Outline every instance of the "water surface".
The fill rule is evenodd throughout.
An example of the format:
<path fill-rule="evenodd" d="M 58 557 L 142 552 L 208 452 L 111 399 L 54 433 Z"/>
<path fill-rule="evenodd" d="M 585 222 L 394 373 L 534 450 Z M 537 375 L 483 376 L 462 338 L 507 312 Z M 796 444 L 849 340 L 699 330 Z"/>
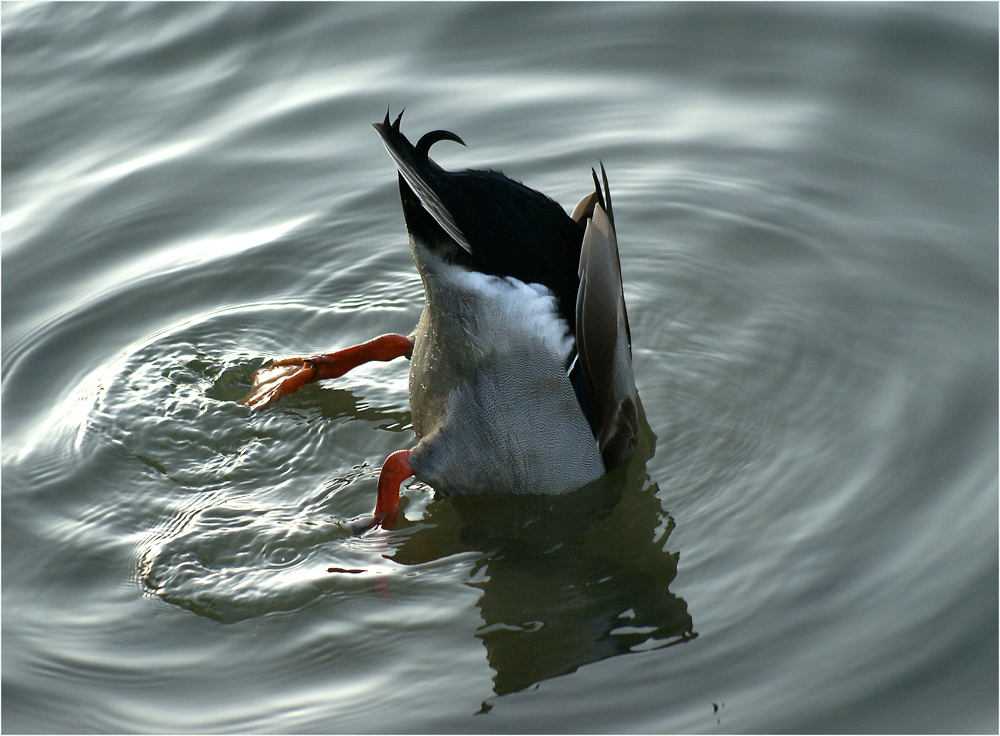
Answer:
<path fill-rule="evenodd" d="M 2 8 L 3 727 L 4 731 L 509 732 L 997 731 L 998 599 L 997 9 L 995 5 L 328 4 L 6 4 Z M 392 108 L 411 137 L 439 127 L 455 131 L 469 147 L 439 143 L 434 155 L 444 167 L 498 168 L 570 207 L 591 187 L 589 168 L 603 160 L 612 184 L 643 421 L 640 451 L 606 482 L 563 498 L 448 500 L 415 483 L 403 492 L 404 519 L 392 533 L 351 534 L 350 522 L 373 508 L 377 470 L 389 452 L 412 445 L 405 362 L 368 365 L 334 382 L 311 386 L 254 416 L 235 403 L 264 359 L 329 350 L 413 327 L 421 308 L 421 285 L 409 258 L 392 163 L 370 125 Z"/>

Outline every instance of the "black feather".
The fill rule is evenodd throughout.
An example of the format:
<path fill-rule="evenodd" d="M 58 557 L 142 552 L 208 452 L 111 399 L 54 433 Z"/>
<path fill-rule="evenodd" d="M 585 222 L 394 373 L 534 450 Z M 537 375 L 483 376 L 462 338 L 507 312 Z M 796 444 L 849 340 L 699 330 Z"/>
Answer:
<path fill-rule="evenodd" d="M 435 143 L 444 140 L 450 140 L 458 143 L 464 146 L 466 145 L 460 137 L 451 132 L 443 130 L 435 130 L 424 134 L 419 140 L 415 147 L 415 154 L 417 158 L 428 161 L 428 153 L 431 146 Z"/>

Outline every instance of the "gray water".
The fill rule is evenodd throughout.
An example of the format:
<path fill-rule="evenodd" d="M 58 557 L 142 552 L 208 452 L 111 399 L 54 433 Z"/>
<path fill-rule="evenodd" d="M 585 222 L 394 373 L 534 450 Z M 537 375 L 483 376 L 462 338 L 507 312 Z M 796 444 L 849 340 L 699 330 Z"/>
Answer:
<path fill-rule="evenodd" d="M 419 5 L 3 4 L 2 11 L 2 726 L 4 731 L 537 732 L 998 731 L 998 360 L 997 5 L 440 4 Z M 405 361 L 371 365 L 305 390 L 254 416 L 235 403 L 264 359 L 327 351 L 414 326 L 423 295 L 406 246 L 394 167 L 369 124 L 405 107 L 404 134 L 451 129 L 469 144 L 434 147 L 444 167 L 498 168 L 570 207 L 591 188 L 589 168 L 603 160 L 612 185 L 643 421 L 641 448 L 622 472 L 564 499 L 443 500 L 417 483 L 404 490 L 403 520 L 394 531 L 351 535 L 350 522 L 373 509 L 377 470 L 389 452 L 412 445 Z"/>

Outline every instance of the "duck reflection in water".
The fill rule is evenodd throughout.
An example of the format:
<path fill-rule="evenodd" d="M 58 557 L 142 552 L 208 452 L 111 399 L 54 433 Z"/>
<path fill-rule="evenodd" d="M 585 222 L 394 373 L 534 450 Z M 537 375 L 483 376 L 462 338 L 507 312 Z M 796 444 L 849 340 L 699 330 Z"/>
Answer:
<path fill-rule="evenodd" d="M 668 590 L 677 573 L 678 553 L 664 550 L 674 520 L 663 512 L 644 466 L 653 453 L 655 439 L 639 407 L 639 444 L 629 461 L 615 472 L 571 494 L 560 496 L 511 496 L 484 498 L 446 498 L 429 503 L 423 519 L 401 527 L 400 544 L 390 558 L 399 564 L 415 565 L 475 550 L 482 553 L 468 584 L 483 591 L 477 603 L 483 622 L 476 634 L 485 646 L 497 696 L 519 691 L 547 679 L 571 673 L 581 666 L 618 655 L 677 644 L 697 637 L 686 602 Z"/>

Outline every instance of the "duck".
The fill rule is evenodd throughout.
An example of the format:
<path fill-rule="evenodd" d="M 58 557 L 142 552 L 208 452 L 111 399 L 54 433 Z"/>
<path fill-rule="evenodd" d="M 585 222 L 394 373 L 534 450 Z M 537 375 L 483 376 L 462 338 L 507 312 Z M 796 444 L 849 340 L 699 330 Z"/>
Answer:
<path fill-rule="evenodd" d="M 410 252 L 424 288 L 424 307 L 410 335 L 389 334 L 327 354 L 279 359 L 253 373 L 249 392 L 238 402 L 256 412 L 311 382 L 336 378 L 369 361 L 409 360 L 409 397 L 415 445 L 389 454 L 378 475 L 376 507 L 366 527 L 394 528 L 398 517 L 400 484 L 412 476 L 442 495 L 566 494 L 596 480 L 623 464 L 636 447 L 638 433 L 637 396 L 632 364 L 631 340 L 608 177 L 602 161 L 600 177 L 592 167 L 593 190 L 569 214 L 551 198 L 494 170 L 446 171 L 428 156 L 432 146 L 445 140 L 466 146 L 457 134 L 444 130 L 427 131 L 414 146 L 400 130 L 402 112 L 391 122 L 388 110 L 383 121 L 372 123 L 395 164 Z"/>

